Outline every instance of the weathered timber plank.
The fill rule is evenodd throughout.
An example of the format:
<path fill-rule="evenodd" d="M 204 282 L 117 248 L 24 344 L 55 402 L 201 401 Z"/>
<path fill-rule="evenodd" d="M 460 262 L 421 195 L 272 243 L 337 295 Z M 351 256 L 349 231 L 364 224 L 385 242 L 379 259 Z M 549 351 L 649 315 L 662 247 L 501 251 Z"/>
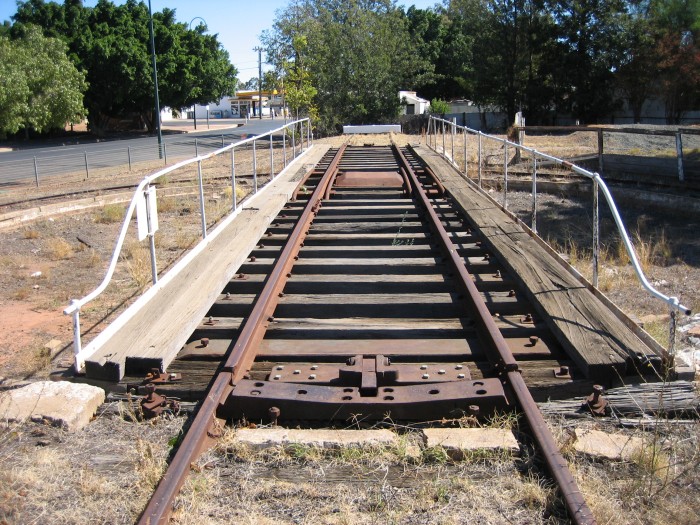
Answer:
<path fill-rule="evenodd" d="M 118 381 L 124 376 L 127 357 L 132 361 L 143 359 L 150 363 L 157 360 L 164 370 L 174 358 L 191 333 L 204 316 L 209 306 L 238 269 L 248 253 L 255 245 L 269 223 L 288 200 L 305 171 L 304 164 L 317 162 L 328 151 L 328 146 L 314 146 L 310 152 L 290 165 L 286 173 L 272 180 L 263 197 L 254 201 L 255 206 L 246 207 L 225 227 L 218 232 L 204 249 L 164 285 L 144 304 L 140 304 L 138 314 L 129 313 L 129 318 L 118 331 L 110 336 L 99 337 L 93 342 L 97 349 L 86 362 L 86 373 L 88 377 Z"/>
<path fill-rule="evenodd" d="M 600 381 L 611 381 L 621 374 L 625 374 L 630 361 L 637 352 L 647 355 L 655 353 L 633 333 L 598 299 L 556 260 L 539 246 L 518 224 L 500 210 L 498 206 L 467 182 L 445 161 L 424 147 L 416 147 L 417 151 L 430 165 L 468 216 L 470 221 L 481 230 L 486 241 L 497 255 L 498 259 L 528 291 L 527 295 L 537 307 L 567 353 L 588 378 Z"/>

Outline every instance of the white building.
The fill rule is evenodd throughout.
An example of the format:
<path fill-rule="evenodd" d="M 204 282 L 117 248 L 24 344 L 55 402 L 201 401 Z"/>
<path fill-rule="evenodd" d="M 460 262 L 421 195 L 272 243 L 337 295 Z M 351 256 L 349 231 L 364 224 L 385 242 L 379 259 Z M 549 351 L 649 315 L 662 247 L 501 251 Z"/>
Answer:
<path fill-rule="evenodd" d="M 429 101 L 417 96 L 416 91 L 399 91 L 399 97 L 401 101 L 402 109 L 401 114 L 408 115 L 423 114 L 429 106 Z"/>

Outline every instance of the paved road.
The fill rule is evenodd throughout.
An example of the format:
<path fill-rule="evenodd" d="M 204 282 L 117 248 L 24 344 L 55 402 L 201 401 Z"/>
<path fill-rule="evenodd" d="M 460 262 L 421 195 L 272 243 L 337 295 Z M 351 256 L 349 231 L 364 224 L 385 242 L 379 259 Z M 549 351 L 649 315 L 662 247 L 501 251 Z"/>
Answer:
<path fill-rule="evenodd" d="M 35 180 L 37 172 L 40 180 L 69 172 L 86 171 L 86 157 L 88 170 L 126 165 L 130 158 L 132 163 L 158 160 L 159 156 L 157 137 L 150 136 L 140 138 L 71 144 L 58 144 L 48 147 L 32 147 L 0 153 L 0 187 L 28 179 Z M 206 121 L 198 120 L 198 130 L 194 133 L 192 121 L 164 123 L 164 152 L 169 160 L 194 157 L 196 153 L 204 154 L 241 139 L 265 133 L 283 125 L 283 119 L 268 119 L 244 121 L 238 120 L 210 120 L 211 129 L 206 130 Z"/>

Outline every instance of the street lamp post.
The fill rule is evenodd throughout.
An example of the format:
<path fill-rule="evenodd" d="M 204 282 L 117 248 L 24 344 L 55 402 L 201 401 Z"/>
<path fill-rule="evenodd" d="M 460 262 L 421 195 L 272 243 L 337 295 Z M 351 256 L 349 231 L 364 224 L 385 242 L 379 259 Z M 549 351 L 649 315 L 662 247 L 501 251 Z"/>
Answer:
<path fill-rule="evenodd" d="M 160 110 L 158 86 L 157 73 L 156 59 L 154 38 L 153 19 L 151 5 L 151 0 L 148 1 L 149 12 L 149 28 L 151 48 L 152 66 L 152 71 L 154 84 L 155 100 L 155 122 L 157 131 L 158 141 L 159 158 L 162 158 L 162 136 L 161 127 Z"/>
<path fill-rule="evenodd" d="M 196 108 L 197 103 L 196 100 L 193 104 L 193 114 L 194 126 L 194 130 L 197 130 Z M 197 16 L 192 19 L 189 24 L 189 30 L 191 30 L 192 23 L 196 20 L 201 20 L 204 24 L 205 28 L 209 27 L 208 26 L 207 22 L 202 18 Z"/>

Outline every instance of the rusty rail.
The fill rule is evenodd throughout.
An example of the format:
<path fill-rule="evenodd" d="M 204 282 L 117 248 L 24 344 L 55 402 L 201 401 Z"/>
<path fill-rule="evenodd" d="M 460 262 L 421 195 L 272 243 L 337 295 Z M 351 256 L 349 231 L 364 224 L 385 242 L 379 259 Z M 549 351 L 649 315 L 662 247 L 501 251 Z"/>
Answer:
<path fill-rule="evenodd" d="M 278 296 L 286 281 L 287 275 L 315 213 L 320 205 L 327 186 L 337 170 L 337 166 L 345 149 L 344 145 L 339 149 L 308 202 L 303 213 L 273 270 L 269 279 L 258 300 L 221 372 L 217 376 L 177 451 L 144 511 L 138 523 L 142 525 L 153 525 L 167 523 L 172 513 L 174 501 L 186 478 L 192 463 L 207 448 L 211 438 L 219 437 L 223 422 L 217 418 L 216 412 L 220 404 L 233 389 L 235 384 L 246 372 L 245 366 L 254 358 L 252 350 L 262 338 L 267 327 L 268 318 L 275 306 Z"/>
<path fill-rule="evenodd" d="M 399 148 L 394 144 L 395 151 L 411 181 L 415 195 L 424 208 L 432 229 L 437 233 L 444 251 L 448 254 L 451 265 L 459 277 L 459 283 L 467 292 L 478 321 L 485 332 L 484 337 L 496 353 L 489 356 L 511 387 L 540 448 L 548 468 L 560 489 L 573 522 L 579 525 L 591 525 L 597 523 L 586 503 L 543 417 L 524 382 L 516 361 L 481 297 L 464 263 L 421 186 L 415 173 Z"/>

